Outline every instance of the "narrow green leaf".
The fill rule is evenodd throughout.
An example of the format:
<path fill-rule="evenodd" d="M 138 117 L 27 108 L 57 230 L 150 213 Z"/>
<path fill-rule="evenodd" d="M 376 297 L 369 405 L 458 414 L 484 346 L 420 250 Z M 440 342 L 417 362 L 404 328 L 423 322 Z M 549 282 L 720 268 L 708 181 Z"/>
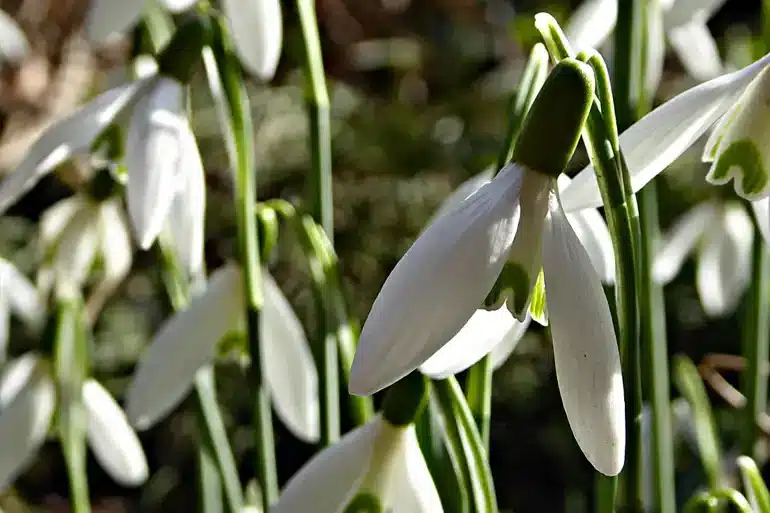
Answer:
<path fill-rule="evenodd" d="M 755 513 L 770 513 L 770 493 L 754 460 L 747 456 L 741 456 L 736 460 L 740 469 L 744 488 L 747 493 L 748 499 L 752 506 Z"/>

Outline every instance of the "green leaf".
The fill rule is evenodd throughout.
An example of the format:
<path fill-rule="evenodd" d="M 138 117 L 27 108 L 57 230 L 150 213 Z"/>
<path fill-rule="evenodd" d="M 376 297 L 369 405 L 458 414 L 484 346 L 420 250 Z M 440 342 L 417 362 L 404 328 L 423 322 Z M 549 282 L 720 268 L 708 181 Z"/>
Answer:
<path fill-rule="evenodd" d="M 737 460 L 743 482 L 744 488 L 747 493 L 749 502 L 750 502 L 755 513 L 770 513 L 770 493 L 754 460 L 747 456 L 740 456 Z"/>

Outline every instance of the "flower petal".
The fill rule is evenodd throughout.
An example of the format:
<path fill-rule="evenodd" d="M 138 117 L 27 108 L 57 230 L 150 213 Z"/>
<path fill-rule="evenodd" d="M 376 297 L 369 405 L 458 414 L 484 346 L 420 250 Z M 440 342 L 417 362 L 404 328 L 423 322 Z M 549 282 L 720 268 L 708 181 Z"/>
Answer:
<path fill-rule="evenodd" d="M 666 12 L 665 21 L 667 29 L 681 26 L 693 21 L 697 21 L 705 24 L 722 6 L 727 0 L 674 0 Z"/>
<path fill-rule="evenodd" d="M 177 179 L 181 187 L 174 196 L 168 215 L 170 233 L 176 251 L 188 272 L 194 274 L 200 271 L 203 263 L 205 206 L 205 174 L 197 144 L 188 123 L 185 123 L 185 128 L 181 133 L 181 144 L 182 150 Z"/>
<path fill-rule="evenodd" d="M 545 224 L 543 238 L 543 264 L 558 385 L 569 424 L 577 442 L 586 457 L 597 470 L 607 475 L 617 475 L 623 467 L 625 444 L 624 397 L 619 354 L 612 319 L 603 288 L 588 255 L 573 231 L 561 207 L 552 205 Z"/>
<path fill-rule="evenodd" d="M 600 47 L 613 30 L 617 20 L 617 0 L 585 0 L 575 11 L 565 27 L 565 35 L 577 51 L 586 50 Z"/>
<path fill-rule="evenodd" d="M 88 416 L 87 440 L 96 458 L 100 464 L 115 481 L 124 486 L 138 486 L 146 481 L 149 473 L 146 458 L 137 435 L 128 423 L 125 414 L 109 393 L 99 383 L 89 378 L 83 385 L 82 396 Z"/>
<path fill-rule="evenodd" d="M 174 13 L 178 13 L 186 10 L 192 7 L 199 0 L 162 0 L 162 2 L 166 8 L 168 10 Z"/>
<path fill-rule="evenodd" d="M 705 233 L 714 227 L 714 223 L 718 222 L 720 210 L 718 206 L 712 202 L 706 202 L 697 205 L 677 220 L 665 236 L 659 252 L 655 255 L 652 272 L 654 278 L 658 283 L 665 284 L 671 281 L 679 272 L 685 260 Z"/>
<path fill-rule="evenodd" d="M 126 394 L 126 413 L 132 425 L 141 430 L 149 428 L 173 409 L 183 398 L 192 384 L 197 370 L 213 359 L 215 347 L 228 331 L 235 328 L 243 310 L 243 295 L 240 268 L 230 263 L 213 273 L 204 292 L 192 300 L 187 308 L 176 313 L 162 325 L 152 342 L 142 355 Z"/>
<path fill-rule="evenodd" d="M 761 59 L 742 69 L 716 78 L 683 92 L 652 111 L 621 134 L 620 141 L 631 176 L 632 186 L 635 192 L 639 190 L 668 166 L 698 139 L 721 116 L 735 103 L 741 93 L 770 61 L 770 53 Z M 564 208 L 568 211 L 601 206 L 601 199 L 593 167 L 589 165 L 579 173 L 561 195 Z"/>
<path fill-rule="evenodd" d="M 529 314 L 523 322 L 516 322 L 509 332 L 504 336 L 503 341 L 494 348 L 490 353 L 491 363 L 492 370 L 498 370 L 508 359 L 526 333 L 532 318 Z"/>
<path fill-rule="evenodd" d="M 111 283 L 120 282 L 129 273 L 132 262 L 132 252 L 131 237 L 120 204 L 117 200 L 103 202 L 100 206 L 100 233 L 99 237 L 100 243 L 100 249 L 103 257 L 104 275 L 105 280 Z"/>
<path fill-rule="evenodd" d="M 516 165 L 509 165 L 490 182 L 456 208 L 435 220 L 415 242 L 398 263 L 387 279 L 374 303 L 363 328 L 351 371 L 349 389 L 353 394 L 368 395 L 386 387 L 415 369 L 448 342 L 463 326 L 483 301 L 503 267 L 513 242 L 518 218 L 518 199 L 524 170 Z"/>
<path fill-rule="evenodd" d="M 89 203 L 73 215 L 72 219 L 63 231 L 58 242 L 54 259 L 55 284 L 80 289 L 88 277 L 94 263 L 99 245 L 99 228 L 98 205 Z"/>
<path fill-rule="evenodd" d="M 710 230 L 705 244 L 699 254 L 696 279 L 697 290 L 704 310 L 710 316 L 720 316 L 733 312 L 750 281 L 751 265 L 751 255 L 754 231 L 750 217 L 743 207 L 738 205 L 731 205 L 726 208 L 719 225 Z"/>
<path fill-rule="evenodd" d="M 699 81 L 709 80 L 719 75 L 723 70 L 717 45 L 706 24 L 700 21 L 691 22 L 668 30 L 668 40 L 676 52 L 682 64 L 689 75 Z"/>
<path fill-rule="evenodd" d="M 428 224 L 437 218 L 445 214 L 460 205 L 463 201 L 476 192 L 487 183 L 492 180 L 495 169 L 491 167 L 483 171 L 474 175 L 460 184 L 441 204 L 436 212 L 432 217 Z"/>
<path fill-rule="evenodd" d="M 420 371 L 433 379 L 444 379 L 468 368 L 493 350 L 504 341 L 507 335 L 518 326 L 522 324 L 512 316 L 506 305 L 502 305 L 499 309 L 489 311 L 482 309 L 477 310 L 463 327 L 451 340 L 420 366 Z"/>
<path fill-rule="evenodd" d="M 250 72 L 264 81 L 270 80 L 274 74 L 280 58 L 282 43 L 282 20 L 280 4 L 280 0 L 262 0 L 245 4 L 239 0 L 222 0 L 222 8 L 225 16 L 231 28 L 235 49 L 245 68 Z"/>
<path fill-rule="evenodd" d="M 99 45 L 109 43 L 122 36 L 140 19 L 146 2 L 142 0 L 91 0 L 89 9 L 86 16 L 85 25 L 85 33 L 87 38 L 91 43 Z"/>
<path fill-rule="evenodd" d="M 49 255 L 47 255 L 56 244 L 63 231 L 70 222 L 75 213 L 81 210 L 88 201 L 83 195 L 75 195 L 62 200 L 50 207 L 42 214 L 39 225 L 39 244 L 43 255 L 42 260 L 45 261 Z"/>
<path fill-rule="evenodd" d="M 606 222 L 596 209 L 585 209 L 580 211 L 568 213 L 567 217 L 573 229 L 587 252 L 596 271 L 604 284 L 615 285 L 615 262 L 613 245 Z"/>
<path fill-rule="evenodd" d="M 317 372 L 312 354 L 302 326 L 284 295 L 269 273 L 263 272 L 264 302 L 260 327 L 262 336 L 261 341 L 262 362 L 267 384 L 273 398 L 277 415 L 298 438 L 310 443 L 317 442 L 320 436 L 320 421 Z"/>
<path fill-rule="evenodd" d="M 662 78 L 666 51 L 663 13 L 659 2 L 650 2 L 646 8 L 647 23 L 646 34 L 646 49 L 645 53 L 646 61 L 646 73 L 644 79 L 644 92 L 647 97 L 654 99 Z"/>
<path fill-rule="evenodd" d="M 4 294 L 7 301 L 6 306 L 29 326 L 33 328 L 40 328 L 45 321 L 46 307 L 35 285 L 12 264 L 0 258 L 0 278 Z"/>
<path fill-rule="evenodd" d="M 67 117 L 54 124 L 35 141 L 19 165 L 0 185 L 0 214 L 2 214 L 45 175 L 62 163 L 77 153 L 87 150 L 96 137 L 141 93 L 153 78 L 131 83 L 105 92 Z"/>
<path fill-rule="evenodd" d="M 751 203 L 756 221 L 761 234 L 766 242 L 770 244 L 770 198 L 764 198 L 764 199 L 752 202 Z"/>
<path fill-rule="evenodd" d="M 12 17 L 4 11 L 0 9 L 0 54 L 3 60 L 17 63 L 23 60 L 29 54 L 29 43 L 23 31 Z"/>
<path fill-rule="evenodd" d="M 371 421 L 349 432 L 336 443 L 327 447 L 312 458 L 288 481 L 278 500 L 271 508 L 271 513 L 305 513 L 310 503 L 313 510 L 319 513 L 342 513 L 344 507 L 358 490 L 372 461 L 375 443 L 386 423 L 379 415 Z"/>
<path fill-rule="evenodd" d="M 414 425 L 408 425 L 403 437 L 401 453 L 394 458 L 391 470 L 392 478 L 387 494 L 385 509 L 392 512 L 437 513 L 443 513 L 443 508 L 437 489 L 420 448 L 416 435 Z"/>
<path fill-rule="evenodd" d="M 10 311 L 8 297 L 8 293 L 0 286 L 0 364 L 5 363 L 7 352 L 8 344 L 10 337 Z M 0 283 L 3 279 L 1 273 L 0 275 Z"/>
<path fill-rule="evenodd" d="M 54 384 L 43 362 L 36 361 L 33 369 L 28 372 L 23 384 L 5 407 L 0 412 L 0 438 L 3 442 L 0 454 L 0 491 L 8 487 L 31 462 L 46 438 L 55 407 L 56 395 Z"/>
<path fill-rule="evenodd" d="M 176 189 L 175 182 L 182 155 L 181 138 L 187 124 L 184 114 L 184 87 L 172 78 L 160 78 L 152 90 L 138 101 L 133 113 L 127 138 L 125 162 L 128 176 L 127 187 L 127 200 L 129 213 L 137 240 L 142 249 L 148 249 L 160 232 L 170 209 Z"/>

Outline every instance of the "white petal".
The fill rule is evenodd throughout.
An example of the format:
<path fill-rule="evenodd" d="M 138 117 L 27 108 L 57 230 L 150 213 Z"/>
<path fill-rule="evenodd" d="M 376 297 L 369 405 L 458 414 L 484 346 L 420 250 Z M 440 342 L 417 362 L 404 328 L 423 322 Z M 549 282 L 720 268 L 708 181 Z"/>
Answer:
<path fill-rule="evenodd" d="M 742 92 L 764 67 L 770 63 L 770 53 L 761 59 L 738 71 L 724 75 L 685 91 L 652 111 L 621 134 L 620 141 L 631 176 L 633 190 L 638 191 L 684 152 L 721 116 L 732 106 Z M 601 198 L 592 165 L 580 172 L 562 194 L 562 202 L 567 212 L 601 205 Z"/>
<path fill-rule="evenodd" d="M 390 484 L 384 506 L 385 511 L 419 513 L 443 513 L 443 507 L 434 482 L 419 446 L 415 431 L 414 425 L 409 425 L 405 431 L 400 452 L 394 459 L 392 470 L 392 480 Z"/>
<path fill-rule="evenodd" d="M 121 281 L 129 272 L 132 264 L 132 252 L 131 237 L 120 204 L 117 200 L 103 202 L 100 206 L 100 244 L 103 260 L 105 280 L 113 283 Z"/>
<path fill-rule="evenodd" d="M 476 192 L 487 183 L 492 180 L 495 169 L 491 167 L 473 176 L 462 183 L 442 202 L 439 208 L 432 218 L 429 223 L 460 205 L 463 201 Z"/>
<path fill-rule="evenodd" d="M 0 54 L 4 60 L 14 62 L 19 62 L 25 58 L 29 52 L 29 44 L 23 31 L 12 17 L 4 11 L 0 9 Z"/>
<path fill-rule="evenodd" d="M 13 313 L 23 320 L 29 326 L 35 328 L 41 327 L 45 319 L 46 307 L 34 284 L 14 266 L 8 262 L 0 259 L 0 270 L 3 290 L 7 303 Z"/>
<path fill-rule="evenodd" d="M 709 80 L 719 75 L 723 71 L 720 56 L 716 43 L 707 26 L 702 21 L 694 21 L 669 30 L 668 35 L 668 40 L 676 52 L 682 64 L 689 75 L 699 81 Z"/>
<path fill-rule="evenodd" d="M 766 242 L 770 244 L 770 198 L 764 198 L 764 199 L 752 202 L 751 203 L 756 221 L 761 234 Z"/>
<path fill-rule="evenodd" d="M 137 486 L 145 482 L 148 476 L 148 465 L 141 445 L 136 434 L 128 423 L 125 414 L 109 393 L 96 380 L 90 379 L 84 383 L 82 392 L 84 404 L 88 415 L 87 440 L 96 458 L 100 464 L 115 481 L 124 486 Z"/>
<path fill-rule="evenodd" d="M 39 362 L 30 374 L 29 378 L 8 405 L 0 411 L 0 438 L 3 442 L 0 451 L 0 491 L 9 486 L 32 461 L 45 440 L 54 411 L 56 398 L 54 385 L 43 362 Z"/>
<path fill-rule="evenodd" d="M 128 209 L 136 237 L 141 248 L 148 249 L 162 229 L 176 190 L 175 181 L 182 154 L 181 138 L 187 124 L 184 114 L 184 87 L 172 78 L 160 78 L 152 90 L 137 103 L 132 116 L 127 140 L 125 161 L 128 175 L 127 190 Z"/>
<path fill-rule="evenodd" d="M 225 16 L 231 28 L 235 49 L 245 68 L 264 81 L 270 80 L 274 74 L 280 57 L 282 44 L 282 22 L 280 0 L 263 0 L 245 3 L 240 0 L 222 0 L 222 8 Z"/>
<path fill-rule="evenodd" d="M 87 150 L 93 141 L 145 88 L 152 78 L 122 86 L 105 92 L 69 116 L 54 124 L 39 137 L 27 152 L 21 163 L 0 185 L 0 215 L 4 212 L 45 175 L 75 154 Z"/>
<path fill-rule="evenodd" d="M 348 433 L 337 442 L 318 453 L 291 478 L 284 488 L 278 500 L 271 508 L 271 513 L 306 513 L 310 504 L 315 513 L 341 513 L 346 504 L 356 493 L 372 460 L 374 445 L 386 423 L 379 415 L 370 422 Z"/>
<path fill-rule="evenodd" d="M 727 207 L 720 221 L 720 225 L 711 228 L 706 243 L 699 254 L 696 281 L 699 296 L 705 312 L 711 316 L 721 316 L 734 311 L 749 283 L 751 271 L 751 250 L 753 242 L 753 225 L 749 216 L 742 206 L 732 205 Z"/>
<path fill-rule="evenodd" d="M 515 164 L 503 169 L 494 179 L 452 211 L 434 221 L 415 242 L 398 263 L 387 279 L 374 303 L 363 328 L 351 371 L 349 388 L 352 393 L 360 395 L 371 394 L 387 386 L 414 370 L 449 341 L 471 317 L 493 285 L 503 266 L 513 242 L 517 224 L 519 192 L 524 171 Z"/>
<path fill-rule="evenodd" d="M 617 475 L 623 467 L 625 444 L 624 397 L 619 354 L 612 319 L 603 288 L 588 255 L 573 231 L 560 206 L 553 206 L 547 217 L 543 237 L 543 264 L 558 385 L 569 424 L 577 442 L 586 457 L 597 470 L 607 475 Z"/>
<path fill-rule="evenodd" d="M 567 217 L 572 227 L 588 254 L 595 268 L 603 283 L 613 285 L 615 281 L 615 262 L 613 245 L 606 222 L 596 209 L 585 209 L 577 212 L 568 213 Z"/>
<path fill-rule="evenodd" d="M 126 394 L 126 413 L 132 425 L 141 430 L 148 428 L 163 417 L 181 401 L 191 386 L 197 371 L 213 358 L 216 346 L 228 331 L 235 328 L 243 310 L 243 295 L 240 269 L 236 265 L 229 264 L 214 272 L 203 294 L 194 298 L 186 309 L 176 313 L 162 325 L 149 347 L 143 352 Z"/>
<path fill-rule="evenodd" d="M 274 402 L 274 406 L 279 417 L 297 437 L 307 442 L 318 442 L 320 435 L 320 422 L 317 372 L 312 354 L 302 326 L 284 295 L 269 273 L 263 272 L 264 303 L 261 322 L 261 346 L 263 371 Z"/>
<path fill-rule="evenodd" d="M 649 2 L 646 10 L 647 20 L 646 43 L 646 74 L 644 78 L 644 85 L 646 97 L 654 99 L 662 78 L 666 51 L 665 44 L 665 36 L 663 19 L 663 15 L 659 2 Z"/>
<path fill-rule="evenodd" d="M 490 354 L 492 370 L 497 370 L 506 362 L 517 346 L 519 342 L 525 335 L 531 321 L 532 317 L 528 315 L 523 322 L 516 322 L 512 328 L 505 336 L 502 342 L 493 349 Z"/>
<path fill-rule="evenodd" d="M 655 255 L 652 272 L 654 280 L 662 284 L 670 282 L 678 273 L 687 257 L 707 230 L 714 229 L 714 225 L 719 219 L 720 208 L 712 202 L 705 202 L 694 207 L 677 220 L 665 236 L 659 252 Z"/>
<path fill-rule="evenodd" d="M 599 47 L 607 38 L 615 27 L 617 16 L 617 0 L 584 0 L 573 14 L 565 28 L 565 34 L 576 51 L 586 50 Z"/>
<path fill-rule="evenodd" d="M 162 2 L 166 8 L 170 11 L 174 13 L 178 13 L 186 10 L 192 7 L 199 0 L 162 0 Z"/>
<path fill-rule="evenodd" d="M 704 23 L 710 19 L 721 7 L 727 0 L 676 0 L 671 3 L 670 8 L 666 11 L 665 21 L 667 29 L 681 26 L 693 21 L 697 21 Z"/>
<path fill-rule="evenodd" d="M 39 236 L 40 240 L 39 244 L 42 250 L 44 261 L 48 257 L 47 253 L 54 247 L 63 231 L 70 222 L 75 213 L 81 210 L 88 201 L 83 195 L 75 195 L 58 202 L 49 208 L 42 214 L 39 225 L 40 232 Z"/>
<path fill-rule="evenodd" d="M 10 361 L 2 367 L 2 374 L 0 374 L 0 411 L 3 411 L 14 399 L 25 386 L 29 383 L 32 378 L 41 361 L 40 357 L 36 353 L 28 352 L 21 356 Z"/>
<path fill-rule="evenodd" d="M 507 335 L 518 326 L 522 324 L 515 319 L 509 311 L 506 305 L 502 305 L 499 309 L 489 311 L 482 309 L 477 310 L 463 327 L 451 340 L 420 366 L 420 372 L 434 379 L 443 379 L 466 369 L 478 361 L 493 350 L 504 341 Z"/>
<path fill-rule="evenodd" d="M 78 289 L 82 287 L 87 279 L 93 265 L 99 245 L 99 227 L 98 205 L 94 204 L 87 204 L 73 216 L 70 222 L 63 231 L 57 245 L 54 261 L 55 280 L 57 284 Z"/>
<path fill-rule="evenodd" d="M 85 23 L 85 31 L 87 39 L 94 44 L 105 44 L 119 38 L 131 27 L 139 21 L 146 2 L 142 0 L 91 0 Z"/>
<path fill-rule="evenodd" d="M 195 138 L 188 123 L 181 134 L 181 142 L 182 150 L 177 179 L 181 186 L 173 198 L 168 216 L 170 232 L 177 253 L 189 273 L 194 274 L 201 269 L 203 262 L 205 207 L 205 178 L 203 166 Z"/>
<path fill-rule="evenodd" d="M 8 344 L 10 337 L 10 311 L 8 303 L 8 293 L 0 287 L 0 364 L 5 363 L 7 352 Z M 0 275 L 0 282 L 3 280 L 2 275 Z"/>

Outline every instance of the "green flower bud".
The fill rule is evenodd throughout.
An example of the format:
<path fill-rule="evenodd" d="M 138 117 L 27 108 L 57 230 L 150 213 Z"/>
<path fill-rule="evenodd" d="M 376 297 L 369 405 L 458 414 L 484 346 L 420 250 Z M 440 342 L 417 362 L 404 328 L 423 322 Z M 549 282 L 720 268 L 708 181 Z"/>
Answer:
<path fill-rule="evenodd" d="M 262 262 L 269 262 L 273 250 L 278 243 L 279 231 L 279 223 L 277 214 L 272 208 L 261 205 L 258 205 L 257 212 L 257 225 L 260 248 L 260 258 Z"/>

